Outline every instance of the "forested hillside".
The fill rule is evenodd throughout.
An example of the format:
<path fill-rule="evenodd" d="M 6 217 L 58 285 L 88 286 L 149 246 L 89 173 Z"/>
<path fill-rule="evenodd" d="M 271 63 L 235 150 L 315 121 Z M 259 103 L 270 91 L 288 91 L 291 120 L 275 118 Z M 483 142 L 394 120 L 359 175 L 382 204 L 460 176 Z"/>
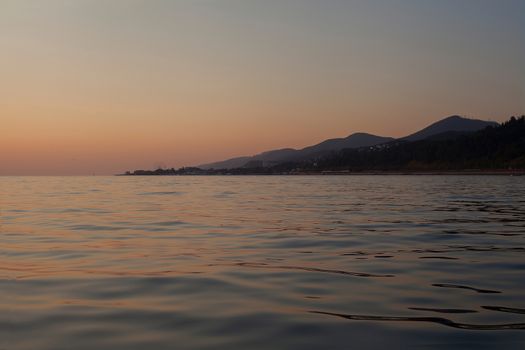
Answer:
<path fill-rule="evenodd" d="M 320 159 L 313 160 L 303 166 L 310 169 L 355 170 L 448 170 L 471 169 L 492 169 L 525 168 L 525 115 L 518 118 L 514 117 L 499 126 L 490 126 L 482 130 L 470 134 L 450 133 L 437 137 L 413 142 L 407 141 L 397 141 L 378 147 L 372 147 L 356 149 L 346 149 L 329 155 Z"/>

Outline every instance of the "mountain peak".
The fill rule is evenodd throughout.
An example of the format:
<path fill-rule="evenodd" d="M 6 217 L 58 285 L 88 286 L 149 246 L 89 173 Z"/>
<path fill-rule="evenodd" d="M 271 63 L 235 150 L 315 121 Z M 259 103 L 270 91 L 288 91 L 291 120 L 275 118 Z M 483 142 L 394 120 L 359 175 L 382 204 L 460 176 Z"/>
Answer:
<path fill-rule="evenodd" d="M 376 136 L 365 132 L 356 132 L 354 133 L 353 133 L 347 136 L 346 138 L 355 137 L 366 137 L 370 136 L 372 137 Z"/>
<path fill-rule="evenodd" d="M 488 126 L 495 126 L 499 123 L 493 122 L 466 118 L 458 115 L 453 115 L 433 123 L 425 128 L 417 132 L 402 138 L 403 140 L 412 141 L 421 140 L 441 133 L 454 131 L 461 132 L 474 132 L 483 129 Z"/>

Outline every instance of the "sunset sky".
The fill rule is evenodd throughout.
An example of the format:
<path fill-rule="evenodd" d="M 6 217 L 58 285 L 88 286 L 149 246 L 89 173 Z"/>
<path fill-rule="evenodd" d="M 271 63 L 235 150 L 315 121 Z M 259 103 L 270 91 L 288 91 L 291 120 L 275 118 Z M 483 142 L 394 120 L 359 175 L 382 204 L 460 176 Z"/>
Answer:
<path fill-rule="evenodd" d="M 500 121 L 525 112 L 525 0 L 361 0 L 194 0 L 166 1 L 144 0 L 60 0 L 0 0 L 0 175 L 35 175 L 112 174 L 131 169 L 187 166 L 284 147 L 302 147 L 333 137 L 341 137 L 360 131 L 394 137 L 403 136 L 451 114 Z"/>

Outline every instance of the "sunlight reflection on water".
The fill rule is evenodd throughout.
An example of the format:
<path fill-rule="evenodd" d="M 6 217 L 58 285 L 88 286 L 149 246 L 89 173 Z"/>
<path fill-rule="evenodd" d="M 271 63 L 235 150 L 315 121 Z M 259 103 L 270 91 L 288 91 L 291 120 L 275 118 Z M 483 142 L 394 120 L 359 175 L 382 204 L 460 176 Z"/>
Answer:
<path fill-rule="evenodd" d="M 283 177 L 248 176 L 237 177 L 1 177 L 0 276 L 0 349 L 69 349 L 74 344 L 74 349 L 261 348 L 378 348 L 430 347 L 521 348 L 525 347 L 525 178 L 476 176 L 311 176 Z"/>

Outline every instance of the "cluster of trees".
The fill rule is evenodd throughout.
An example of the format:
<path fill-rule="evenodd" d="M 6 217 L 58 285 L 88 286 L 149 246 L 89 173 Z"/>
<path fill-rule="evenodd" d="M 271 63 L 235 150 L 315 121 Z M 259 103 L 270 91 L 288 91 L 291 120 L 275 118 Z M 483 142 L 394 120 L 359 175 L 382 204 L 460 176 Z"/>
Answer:
<path fill-rule="evenodd" d="M 199 168 L 193 167 L 184 167 L 179 169 L 171 168 L 167 169 L 161 168 L 154 170 L 143 170 L 127 171 L 124 175 L 136 175 L 140 176 L 153 175 L 198 175 L 205 174 L 205 171 Z"/>
<path fill-rule="evenodd" d="M 183 167 L 178 169 L 172 168 L 165 169 L 161 168 L 153 170 L 141 170 L 129 171 L 121 175 L 132 176 L 142 176 L 165 175 L 264 175 L 283 174 L 278 169 L 274 168 L 253 167 L 249 168 L 220 169 L 202 169 L 195 167 Z"/>

